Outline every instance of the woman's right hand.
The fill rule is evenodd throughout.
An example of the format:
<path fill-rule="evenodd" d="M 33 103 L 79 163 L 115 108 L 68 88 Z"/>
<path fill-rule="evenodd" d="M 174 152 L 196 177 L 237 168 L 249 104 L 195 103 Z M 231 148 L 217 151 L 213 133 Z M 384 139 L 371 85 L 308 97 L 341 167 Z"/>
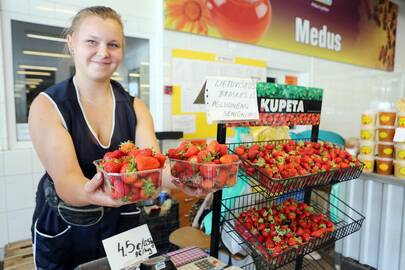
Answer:
<path fill-rule="evenodd" d="M 97 173 L 91 180 L 86 182 L 84 186 L 84 190 L 86 198 L 88 199 L 90 204 L 111 207 L 118 207 L 124 204 L 125 203 L 114 200 L 103 190 L 102 186 L 104 181 L 103 177 L 101 173 Z"/>

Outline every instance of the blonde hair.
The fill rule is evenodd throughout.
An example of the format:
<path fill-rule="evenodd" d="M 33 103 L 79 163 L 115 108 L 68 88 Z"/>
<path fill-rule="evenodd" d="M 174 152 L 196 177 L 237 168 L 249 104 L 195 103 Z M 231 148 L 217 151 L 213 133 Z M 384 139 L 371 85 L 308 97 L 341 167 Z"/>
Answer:
<path fill-rule="evenodd" d="M 109 7 L 103 6 L 92 6 L 83 9 L 78 12 L 73 18 L 70 27 L 66 28 L 64 32 L 64 36 L 73 35 L 73 33 L 78 30 L 77 29 L 80 25 L 83 19 L 89 16 L 97 16 L 103 19 L 111 19 L 116 21 L 120 26 L 122 31 L 123 41 L 123 47 L 125 44 L 125 40 L 122 20 L 120 15 L 113 9 Z M 65 51 L 69 51 L 66 45 L 65 50 Z"/>

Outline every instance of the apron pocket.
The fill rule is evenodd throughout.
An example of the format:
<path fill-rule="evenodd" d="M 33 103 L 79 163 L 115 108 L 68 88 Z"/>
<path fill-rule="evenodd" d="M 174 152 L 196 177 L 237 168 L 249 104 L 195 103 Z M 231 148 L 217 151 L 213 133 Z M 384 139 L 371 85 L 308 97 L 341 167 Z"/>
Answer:
<path fill-rule="evenodd" d="M 118 228 L 120 233 L 136 227 L 139 226 L 139 221 L 141 210 L 135 205 L 126 205 L 121 207 L 121 212 L 120 214 Z"/>
<path fill-rule="evenodd" d="M 37 219 L 34 226 L 34 251 L 35 264 L 38 269 L 45 269 L 50 270 L 57 269 L 61 270 L 64 269 L 64 260 L 69 249 L 68 241 L 67 241 L 71 227 L 70 225 L 62 224 L 47 224 L 47 226 L 42 226 L 39 221 L 39 219 Z M 49 228 L 54 228 L 59 227 L 59 230 L 54 232 L 46 232 L 44 228 Z M 65 225 L 60 227 L 59 225 Z"/>

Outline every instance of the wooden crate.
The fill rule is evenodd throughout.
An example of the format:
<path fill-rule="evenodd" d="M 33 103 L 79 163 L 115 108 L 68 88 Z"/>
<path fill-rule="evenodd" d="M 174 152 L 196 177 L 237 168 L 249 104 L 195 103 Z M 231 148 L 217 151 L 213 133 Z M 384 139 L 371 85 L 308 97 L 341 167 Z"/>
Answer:
<path fill-rule="evenodd" d="M 5 248 L 4 265 L 4 270 L 30 270 L 35 269 L 34 264 L 33 257 L 32 244 L 31 240 L 25 240 L 16 242 L 5 245 L 7 246 Z"/>

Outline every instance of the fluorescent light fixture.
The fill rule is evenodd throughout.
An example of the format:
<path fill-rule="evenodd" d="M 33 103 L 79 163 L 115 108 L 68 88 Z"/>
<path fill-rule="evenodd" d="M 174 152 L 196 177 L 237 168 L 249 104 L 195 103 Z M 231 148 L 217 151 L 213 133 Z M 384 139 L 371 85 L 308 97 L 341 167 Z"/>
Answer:
<path fill-rule="evenodd" d="M 51 71 L 56 71 L 59 70 L 55 67 L 41 66 L 25 65 L 19 65 L 19 68 L 22 69 L 40 70 Z"/>
<path fill-rule="evenodd" d="M 149 62 L 141 62 L 140 65 L 149 66 Z"/>
<path fill-rule="evenodd" d="M 14 84 L 14 87 L 17 88 L 25 88 L 25 84 Z"/>
<path fill-rule="evenodd" d="M 28 71 L 17 71 L 17 74 L 24 75 L 28 75 L 43 76 L 51 76 L 51 73 L 49 72 L 44 72 Z"/>
<path fill-rule="evenodd" d="M 27 78 L 26 77 L 25 82 L 40 82 L 38 83 L 43 82 L 43 79 L 39 78 L 38 78 Z"/>
<path fill-rule="evenodd" d="M 68 40 L 64 38 L 59 38 L 57 37 L 44 35 L 32 34 L 26 34 L 27 37 L 37 39 L 47 40 L 51 41 L 62 42 L 64 43 Z"/>
<path fill-rule="evenodd" d="M 140 74 L 138 73 L 129 73 L 129 77 L 140 77 Z"/>
<path fill-rule="evenodd" d="M 34 85 L 29 85 L 30 90 L 31 89 L 34 89 L 38 86 Z"/>
<path fill-rule="evenodd" d="M 37 82 L 33 81 L 31 82 L 26 82 L 26 85 L 37 85 L 41 84 L 41 82 Z"/>
<path fill-rule="evenodd" d="M 70 58 L 70 55 L 66 54 L 59 53 L 55 53 L 47 52 L 37 51 L 23 50 L 23 54 L 29 55 L 40 56 L 44 56 L 60 58 Z"/>
<path fill-rule="evenodd" d="M 149 84 L 140 84 L 140 87 L 147 88 L 149 88 Z"/>
<path fill-rule="evenodd" d="M 63 13 L 71 15 L 75 15 L 77 13 L 76 11 L 60 8 L 54 8 L 43 6 L 36 6 L 36 9 L 43 10 L 43 11 L 56 12 Z"/>

